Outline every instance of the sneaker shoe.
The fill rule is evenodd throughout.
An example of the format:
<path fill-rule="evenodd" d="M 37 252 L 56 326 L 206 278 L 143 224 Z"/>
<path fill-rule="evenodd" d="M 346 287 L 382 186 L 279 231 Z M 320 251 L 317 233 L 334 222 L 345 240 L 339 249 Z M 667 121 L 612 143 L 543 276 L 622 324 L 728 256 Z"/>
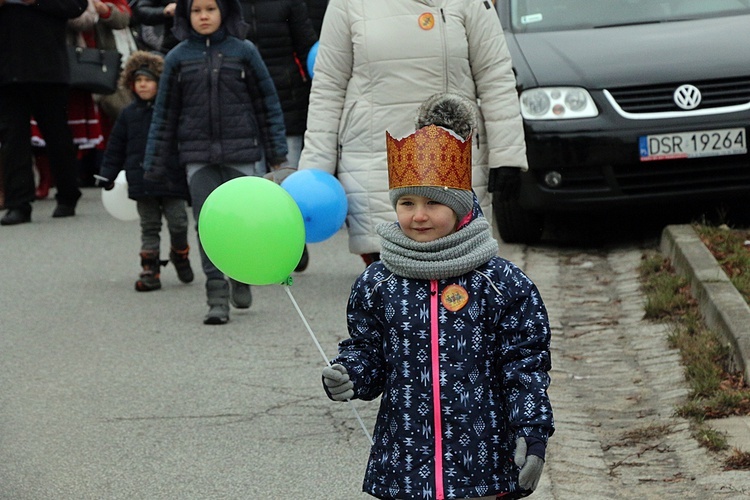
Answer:
<path fill-rule="evenodd" d="M 252 297 L 250 285 L 242 283 L 232 279 L 229 280 L 230 286 L 230 301 L 231 305 L 238 309 L 246 309 L 250 307 L 252 303 Z"/>

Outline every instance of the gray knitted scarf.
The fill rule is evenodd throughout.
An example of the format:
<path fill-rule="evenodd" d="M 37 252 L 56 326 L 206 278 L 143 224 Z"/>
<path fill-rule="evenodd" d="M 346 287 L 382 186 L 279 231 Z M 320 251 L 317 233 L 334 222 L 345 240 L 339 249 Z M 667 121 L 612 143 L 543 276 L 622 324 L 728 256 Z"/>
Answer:
<path fill-rule="evenodd" d="M 485 263 L 498 254 L 498 243 L 492 238 L 489 222 L 481 215 L 459 230 L 449 235 L 430 242 L 417 242 L 407 237 L 396 223 L 380 223 L 376 229 L 382 240 L 381 260 L 387 269 L 398 275 L 415 279 L 443 279 L 462 275 Z"/>

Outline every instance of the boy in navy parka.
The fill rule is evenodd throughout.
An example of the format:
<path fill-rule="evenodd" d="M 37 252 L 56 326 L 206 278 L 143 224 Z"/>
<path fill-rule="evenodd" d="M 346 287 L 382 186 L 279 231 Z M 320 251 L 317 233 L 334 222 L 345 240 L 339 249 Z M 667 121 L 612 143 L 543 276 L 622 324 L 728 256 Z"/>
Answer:
<path fill-rule="evenodd" d="M 242 18 L 239 0 L 177 0 L 173 32 L 181 42 L 167 54 L 149 134 L 145 164 L 147 178 L 164 177 L 169 168 L 177 168 L 187 175 L 196 227 L 203 204 L 210 193 L 224 182 L 245 175 L 266 175 L 279 182 L 293 171 L 286 164 L 287 146 L 283 114 L 273 82 L 256 47 L 244 38 L 247 28 Z M 249 285 L 227 279 L 210 261 L 201 246 L 200 251 L 203 270 L 206 276 L 206 291 L 209 310 L 204 319 L 205 324 L 219 325 L 229 321 L 229 303 L 238 308 L 250 308 L 252 298 Z M 168 159 L 175 154 L 179 159 L 179 167 L 171 167 Z"/>
<path fill-rule="evenodd" d="M 124 168 L 128 185 L 128 196 L 137 203 L 141 229 L 141 259 L 142 271 L 134 287 L 139 292 L 161 289 L 160 268 L 166 261 L 160 261 L 160 233 L 162 225 L 162 216 L 166 220 L 171 244 L 169 256 L 176 269 L 180 281 L 188 283 L 193 281 L 194 275 L 189 260 L 187 200 L 189 195 L 183 174 L 173 172 L 167 182 L 155 182 L 144 179 L 143 161 L 145 153 L 148 130 L 152 119 L 153 104 L 158 90 L 158 83 L 163 67 L 162 56 L 143 51 L 135 51 L 128 59 L 120 77 L 120 85 L 124 88 L 131 89 L 135 98 L 118 116 L 110 136 L 99 173 L 98 185 L 111 190 L 119 172 Z"/>
<path fill-rule="evenodd" d="M 536 286 L 517 266 L 497 256 L 498 245 L 471 189 L 471 136 L 474 126 L 474 103 L 457 94 L 439 94 L 425 101 L 419 112 L 416 133 L 399 140 L 386 134 L 390 196 L 399 222 L 377 226 L 382 245 L 381 261 L 371 264 L 353 285 L 347 309 L 349 338 L 339 343 L 339 353 L 323 371 L 324 388 L 331 400 L 382 398 L 362 490 L 380 499 L 465 498 L 487 500 L 521 498 L 535 490 L 543 469 L 547 440 L 555 431 L 548 393 L 550 361 L 550 329 L 546 309 Z"/>

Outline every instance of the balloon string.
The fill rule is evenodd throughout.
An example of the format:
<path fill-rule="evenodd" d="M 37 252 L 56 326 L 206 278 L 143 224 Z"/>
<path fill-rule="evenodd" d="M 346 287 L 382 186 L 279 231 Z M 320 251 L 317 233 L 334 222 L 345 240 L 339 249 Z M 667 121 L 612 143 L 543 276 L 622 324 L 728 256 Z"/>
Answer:
<path fill-rule="evenodd" d="M 331 366 L 329 360 L 301 310 L 298 305 L 292 294 L 289 286 L 283 286 L 286 292 L 294 306 L 305 326 L 312 339 L 323 358 L 327 366 Z M 373 440 L 366 427 L 356 408 L 351 400 L 347 399 L 346 401 L 348 402 L 351 408 L 363 431 L 371 445 L 374 444 Z"/>

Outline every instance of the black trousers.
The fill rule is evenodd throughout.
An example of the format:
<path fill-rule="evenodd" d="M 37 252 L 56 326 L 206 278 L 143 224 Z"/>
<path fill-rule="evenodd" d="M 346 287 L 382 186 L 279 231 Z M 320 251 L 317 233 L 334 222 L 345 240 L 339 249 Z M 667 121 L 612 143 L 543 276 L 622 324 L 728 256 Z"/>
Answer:
<path fill-rule="evenodd" d="M 5 84 L 0 87 L 0 143 L 4 160 L 5 207 L 9 209 L 18 208 L 29 209 L 35 198 L 35 185 L 32 164 L 32 154 L 30 120 L 34 117 L 45 140 L 51 171 L 57 190 L 56 199 L 59 204 L 75 206 L 81 195 L 78 185 L 76 162 L 76 150 L 68 123 L 67 105 L 68 101 L 68 86 L 63 84 L 37 83 Z"/>

